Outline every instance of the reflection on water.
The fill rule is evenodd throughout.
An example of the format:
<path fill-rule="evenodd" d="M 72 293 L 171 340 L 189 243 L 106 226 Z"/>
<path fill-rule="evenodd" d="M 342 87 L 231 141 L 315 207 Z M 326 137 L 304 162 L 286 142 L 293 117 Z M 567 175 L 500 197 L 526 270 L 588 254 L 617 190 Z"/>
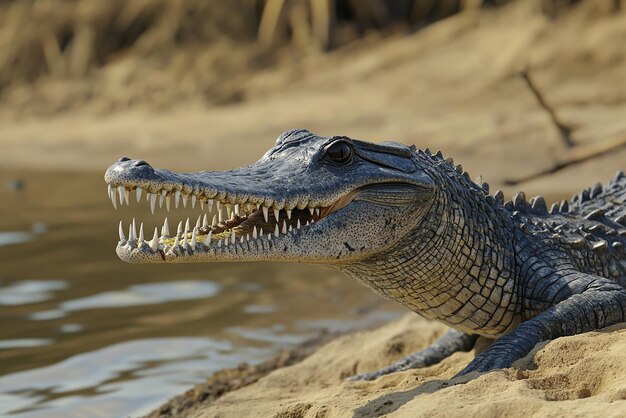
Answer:
<path fill-rule="evenodd" d="M 18 244 L 30 241 L 34 239 L 37 234 L 43 233 L 47 231 L 47 225 L 40 223 L 34 223 L 31 228 L 31 231 L 0 231 L 0 246 Z"/>
<path fill-rule="evenodd" d="M 174 301 L 208 298 L 216 295 L 220 289 L 220 285 L 207 281 L 197 281 L 187 280 L 170 283 L 157 283 L 133 285 L 124 290 L 104 292 L 94 295 L 62 302 L 57 309 L 31 313 L 30 318 L 36 320 L 56 319 L 65 316 L 67 312 L 86 309 L 103 308 L 114 308 L 162 303 Z"/>
<path fill-rule="evenodd" d="M 214 283 L 206 281 L 194 281 L 189 280 L 180 282 L 144 284 L 134 285 L 122 291 L 104 292 L 97 295 L 71 300 L 64 302 L 60 305 L 61 309 L 69 311 L 91 308 L 108 308 L 169 302 L 172 301 L 206 298 L 214 296 L 219 292 L 220 286 Z"/>
<path fill-rule="evenodd" d="M 34 234 L 29 232 L 17 231 L 8 231 L 10 232 L 4 231 L 6 232 L 0 232 L 0 246 L 6 245 L 17 244 L 26 242 L 30 241 L 34 238 Z"/>
<path fill-rule="evenodd" d="M 149 222 L 153 219 L 145 209 L 124 206 L 115 213 L 107 199 L 101 174 L 51 173 L 8 173 L 0 171 L 0 185 L 5 179 L 20 178 L 26 186 L 18 191 L 0 190 L 0 231 L 24 231 L 14 235 L 0 234 L 0 417 L 87 417 L 136 416 L 146 412 L 203 380 L 217 370 L 235 366 L 241 362 L 256 363 L 271 357 L 281 348 L 297 344 L 326 329 L 343 330 L 368 326 L 385 320 L 399 312 L 354 282 L 331 270 L 313 266 L 259 263 L 156 265 L 131 265 L 120 262 L 114 253 L 118 220 L 136 217 Z"/>
<path fill-rule="evenodd" d="M 12 349 L 16 348 L 37 347 L 46 345 L 50 344 L 53 340 L 38 338 L 40 339 L 33 338 L 28 339 L 3 340 L 0 340 L 0 349 Z"/>
<path fill-rule="evenodd" d="M 0 286 L 0 305 L 20 305 L 44 301 L 52 298 L 54 291 L 66 289 L 67 285 L 64 281 L 58 280 L 25 280 L 12 283 L 4 287 Z"/>
<path fill-rule="evenodd" d="M 77 355 L 51 366 L 12 374 L 0 379 L 0 393 L 8 394 L 6 398 L 0 398 L 0 415 L 12 413 L 15 417 L 44 416 L 34 412 L 43 407 L 46 417 L 113 416 L 123 414 L 139 415 L 146 412 L 181 389 L 181 384 L 192 385 L 223 367 L 233 367 L 252 358 L 252 364 L 268 357 L 271 352 L 267 349 L 235 347 L 229 341 L 218 341 L 207 338 L 156 338 L 121 343 L 88 353 Z"/>

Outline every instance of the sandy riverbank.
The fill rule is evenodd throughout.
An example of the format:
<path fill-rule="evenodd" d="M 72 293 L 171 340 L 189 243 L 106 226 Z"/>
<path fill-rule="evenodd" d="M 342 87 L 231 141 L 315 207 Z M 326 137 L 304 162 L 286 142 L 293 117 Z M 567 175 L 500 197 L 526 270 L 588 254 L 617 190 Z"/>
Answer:
<path fill-rule="evenodd" d="M 277 370 L 253 384 L 225 395 L 198 413 L 197 417 L 374 417 L 383 415 L 393 417 L 496 417 L 513 416 L 558 417 L 617 417 L 626 415 L 626 352 L 622 349 L 626 341 L 626 327 L 620 326 L 578 336 L 562 338 L 536 348 L 534 352 L 515 364 L 516 368 L 475 376 L 469 382 L 449 380 L 473 358 L 473 353 L 458 353 L 438 365 L 424 369 L 407 371 L 384 377 L 372 382 L 344 382 L 343 378 L 352 374 L 385 366 L 400 356 L 425 347 L 445 331 L 445 327 L 411 315 L 373 331 L 361 332 L 341 337 L 324 346 L 301 363 Z"/>

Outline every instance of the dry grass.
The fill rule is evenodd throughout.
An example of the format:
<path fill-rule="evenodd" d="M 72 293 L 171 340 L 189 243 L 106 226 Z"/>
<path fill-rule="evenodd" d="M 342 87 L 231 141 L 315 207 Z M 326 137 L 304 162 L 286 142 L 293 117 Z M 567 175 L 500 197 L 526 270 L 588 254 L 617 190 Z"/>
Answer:
<path fill-rule="evenodd" d="M 431 23 L 469 9 L 498 6 L 510 0 L 228 0 L 6 0 L 0 2 L 0 108 L 12 115 L 50 115 L 96 102 L 95 111 L 102 113 L 127 108 L 139 103 L 161 108 L 191 100 L 199 100 L 209 104 L 228 104 L 245 98 L 245 82 L 251 74 L 281 62 L 291 63 L 341 46 L 372 33 L 384 34 L 415 31 Z M 537 0 L 551 17 L 575 0 Z"/>

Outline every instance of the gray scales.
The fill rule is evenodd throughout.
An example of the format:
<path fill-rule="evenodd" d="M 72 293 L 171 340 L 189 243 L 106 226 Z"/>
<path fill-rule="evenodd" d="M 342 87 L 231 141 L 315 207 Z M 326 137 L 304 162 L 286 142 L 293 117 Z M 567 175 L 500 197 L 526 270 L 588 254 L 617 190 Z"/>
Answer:
<path fill-rule="evenodd" d="M 604 187 L 599 183 L 568 200 L 553 205 L 549 211 L 542 196 L 527 201 L 522 192 L 506 203 L 501 190 L 490 196 L 487 183 L 473 182 L 461 166 L 440 154 L 391 142 L 372 144 L 343 136 L 321 137 L 302 129 L 282 133 L 274 147 L 253 165 L 222 172 L 177 173 L 154 168 L 144 161 L 122 158 L 110 167 L 105 175 L 113 205 L 128 203 L 132 192 L 139 199 L 144 191 L 153 213 L 157 205 L 200 205 L 214 215 L 210 223 L 205 213 L 194 225 L 179 223 L 176 233 L 170 233 L 168 222 L 150 239 L 144 240 L 143 224 L 138 234 L 133 220 L 126 237 L 121 222 L 117 254 L 123 261 L 144 263 L 279 260 L 321 264 L 336 268 L 384 297 L 397 302 L 427 318 L 446 323 L 452 329 L 430 347 L 383 369 L 355 376 L 351 379 L 369 380 L 388 373 L 435 364 L 456 351 L 470 351 L 479 336 L 496 340 L 458 375 L 509 367 L 541 341 L 603 328 L 626 320 L 626 177 L 621 172 Z"/>

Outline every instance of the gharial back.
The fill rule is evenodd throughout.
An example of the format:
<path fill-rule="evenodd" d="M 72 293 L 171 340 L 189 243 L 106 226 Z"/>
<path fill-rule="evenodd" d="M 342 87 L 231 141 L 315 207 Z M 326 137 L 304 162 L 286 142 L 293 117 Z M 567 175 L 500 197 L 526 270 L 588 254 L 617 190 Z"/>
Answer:
<path fill-rule="evenodd" d="M 513 200 L 505 204 L 522 230 L 539 238 L 544 238 L 544 242 L 556 243 L 557 249 L 568 255 L 571 263 L 579 271 L 605 277 L 616 281 L 626 289 L 626 175 L 620 171 L 605 187 L 600 183 L 573 196 L 572 200 L 555 203 L 549 212 L 541 195 L 526 202 L 522 194 L 517 194 Z"/>

